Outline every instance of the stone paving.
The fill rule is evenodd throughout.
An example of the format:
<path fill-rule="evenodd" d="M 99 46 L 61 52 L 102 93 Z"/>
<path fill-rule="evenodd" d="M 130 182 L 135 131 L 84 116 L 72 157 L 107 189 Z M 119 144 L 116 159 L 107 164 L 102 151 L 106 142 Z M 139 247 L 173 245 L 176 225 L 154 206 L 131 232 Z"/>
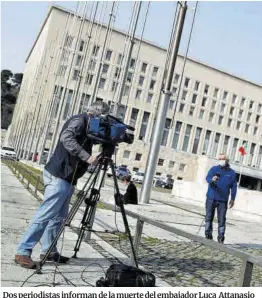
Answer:
<path fill-rule="evenodd" d="M 139 264 L 157 275 L 159 286 L 236 286 L 240 272 L 241 264 L 240 260 L 222 252 L 217 251 L 162 230 L 145 225 L 141 244 L 138 256 Z M 116 234 L 101 233 L 106 229 L 110 231 L 117 229 L 123 232 L 123 226 L 120 214 L 116 214 L 111 210 L 98 209 L 94 226 L 98 232 L 92 234 L 92 239 L 86 243 L 82 243 L 78 259 L 65 266 L 58 267 L 76 286 L 86 285 L 86 281 L 94 285 L 96 280 L 104 275 L 103 271 L 113 262 L 127 262 L 130 255 L 130 246 L 124 233 Z M 2 177 L 2 212 L 2 242 L 2 286 L 18 286 L 31 272 L 15 265 L 13 261 L 16 246 L 20 238 L 39 203 L 21 184 L 11 173 L 12 172 L 2 165 L 2 173 L 4 167 L 4 177 Z M 170 221 L 173 216 L 182 222 L 185 217 L 188 224 L 189 212 L 161 204 L 150 204 L 150 206 L 139 206 L 141 213 L 154 215 L 157 209 L 157 219 L 180 228 L 180 224 Z M 241 249 L 262 258 L 261 242 L 259 240 L 259 228 L 255 231 L 257 236 L 248 238 L 243 241 L 236 241 L 226 245 Z M 76 232 L 82 217 L 83 207 L 81 207 L 72 223 L 73 229 L 67 228 L 65 233 L 63 251 L 67 255 L 72 255 L 72 249 L 77 238 Z M 195 225 L 181 225 L 185 230 L 196 233 L 203 219 L 196 214 L 191 214 L 190 219 Z M 254 266 L 251 286 L 262 286 L 262 268 Z M 48 263 L 44 272 L 48 282 L 52 282 L 54 274 L 54 267 Z M 34 275 L 27 285 L 35 286 L 43 282 L 44 278 L 39 275 Z M 68 282 L 58 273 L 55 282 L 57 286 L 67 286 Z M 136 220 L 128 218 L 132 234 L 134 234 Z M 230 229 L 237 231 L 239 227 L 232 224 Z M 247 222 L 249 227 L 255 228 L 257 224 Z M 127 206 L 127 208 L 135 210 L 137 206 Z M 244 222 L 240 229 L 244 229 Z M 37 253 L 33 257 L 38 257 Z M 241 235 L 238 235 L 239 240 Z"/>

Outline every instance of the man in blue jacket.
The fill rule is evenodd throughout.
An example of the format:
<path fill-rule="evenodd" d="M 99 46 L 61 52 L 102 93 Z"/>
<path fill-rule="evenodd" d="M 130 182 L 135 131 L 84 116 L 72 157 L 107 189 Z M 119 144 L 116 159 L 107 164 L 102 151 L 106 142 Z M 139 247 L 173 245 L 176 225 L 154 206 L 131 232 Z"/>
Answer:
<path fill-rule="evenodd" d="M 218 242 L 224 243 L 225 237 L 226 216 L 228 205 L 230 209 L 234 206 L 234 202 L 236 197 L 237 190 L 237 186 L 236 175 L 235 171 L 230 168 L 229 162 L 225 154 L 219 154 L 219 165 L 215 166 L 210 169 L 206 178 L 208 185 L 207 197 L 206 202 L 206 216 L 205 235 L 207 239 L 213 239 L 212 233 L 213 231 L 213 221 L 216 208 L 217 209 L 218 227 Z M 231 198 L 228 204 L 228 200 L 231 195 Z"/>

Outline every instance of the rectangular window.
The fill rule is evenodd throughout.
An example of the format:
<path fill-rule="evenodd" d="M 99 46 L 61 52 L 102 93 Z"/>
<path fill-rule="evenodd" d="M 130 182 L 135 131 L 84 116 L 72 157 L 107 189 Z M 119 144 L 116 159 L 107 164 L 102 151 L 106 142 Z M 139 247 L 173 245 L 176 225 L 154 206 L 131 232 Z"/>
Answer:
<path fill-rule="evenodd" d="M 189 141 L 190 136 L 192 128 L 192 125 L 187 124 L 186 129 L 184 140 L 183 142 L 182 151 L 187 152 Z"/>
<path fill-rule="evenodd" d="M 128 96 L 130 91 L 130 87 L 127 85 L 125 85 L 124 89 L 123 96 Z"/>
<path fill-rule="evenodd" d="M 186 88 L 190 87 L 189 86 L 190 79 L 189 78 L 185 78 L 185 80 L 184 87 Z"/>
<path fill-rule="evenodd" d="M 135 159 L 136 161 L 140 161 L 142 157 L 142 154 L 138 153 L 136 153 Z"/>
<path fill-rule="evenodd" d="M 193 116 L 194 114 L 195 107 L 190 107 L 189 114 L 189 116 Z"/>
<path fill-rule="evenodd" d="M 69 49 L 72 45 L 74 37 L 67 34 L 64 45 L 64 47 L 69 47 Z"/>
<path fill-rule="evenodd" d="M 136 99 L 140 99 L 142 91 L 141 90 L 137 90 L 136 93 Z"/>
<path fill-rule="evenodd" d="M 83 93 L 82 92 L 81 102 L 80 100 L 79 114 L 82 113 L 86 112 L 87 110 L 90 98 L 90 95 Z"/>
<path fill-rule="evenodd" d="M 141 72 L 144 73 L 146 72 L 147 68 L 147 64 L 145 63 L 143 63 L 141 68 Z"/>
<path fill-rule="evenodd" d="M 193 94 L 192 99 L 192 103 L 195 104 L 197 100 L 197 94 Z"/>
<path fill-rule="evenodd" d="M 249 124 L 246 124 L 245 129 L 245 133 L 248 133 L 249 129 Z"/>
<path fill-rule="evenodd" d="M 199 113 L 199 119 L 203 119 L 204 117 L 204 110 L 201 109 Z"/>
<path fill-rule="evenodd" d="M 93 71 L 95 70 L 96 63 L 94 59 L 90 59 L 88 67 L 88 70 Z"/>
<path fill-rule="evenodd" d="M 109 69 L 109 65 L 108 64 L 104 64 L 102 70 L 102 74 L 107 74 Z"/>
<path fill-rule="evenodd" d="M 178 84 L 180 76 L 179 74 L 175 74 L 174 80 L 174 84 Z"/>
<path fill-rule="evenodd" d="M 182 125 L 182 122 L 177 121 L 176 123 L 174 135 L 172 146 L 173 149 L 177 149 L 179 138 Z"/>
<path fill-rule="evenodd" d="M 232 119 L 230 118 L 229 117 L 227 126 L 230 128 L 232 124 Z"/>
<path fill-rule="evenodd" d="M 254 101 L 251 100 L 249 105 L 249 109 L 252 109 L 253 107 Z"/>
<path fill-rule="evenodd" d="M 243 114 L 243 110 L 239 110 L 239 113 L 238 118 L 241 119 Z"/>
<path fill-rule="evenodd" d="M 230 136 L 227 136 L 226 134 L 224 141 L 222 152 L 226 154 L 228 149 L 229 142 Z"/>
<path fill-rule="evenodd" d="M 209 122 L 213 122 L 214 114 L 215 113 L 211 112 L 209 114 L 209 119 L 208 120 Z"/>
<path fill-rule="evenodd" d="M 118 82 L 113 81 L 111 91 L 113 92 L 117 89 L 118 83 Z"/>
<path fill-rule="evenodd" d="M 127 73 L 127 77 L 126 81 L 130 83 L 131 83 L 133 74 L 132 72 L 129 72 Z"/>
<path fill-rule="evenodd" d="M 254 127 L 253 134 L 254 135 L 256 135 L 258 130 L 258 127 Z"/>
<path fill-rule="evenodd" d="M 99 51 L 99 47 L 100 48 L 98 45 L 94 45 L 93 48 L 92 54 L 93 56 L 97 56 Z"/>
<path fill-rule="evenodd" d="M 144 77 L 142 76 L 140 76 L 139 79 L 139 86 L 143 86 L 144 81 Z"/>
<path fill-rule="evenodd" d="M 246 99 L 243 97 L 242 96 L 241 102 L 241 106 L 244 106 Z"/>
<path fill-rule="evenodd" d="M 179 112 L 182 113 L 183 113 L 184 107 L 185 105 L 182 103 L 180 103 Z"/>
<path fill-rule="evenodd" d="M 164 162 L 164 159 L 159 159 L 158 161 L 158 165 L 161 166 L 163 166 Z"/>
<path fill-rule="evenodd" d="M 253 163 L 254 153 L 256 145 L 257 144 L 252 143 L 251 146 L 249 156 L 248 162 L 248 166 L 251 166 Z"/>
<path fill-rule="evenodd" d="M 82 52 L 84 48 L 85 43 L 82 39 L 79 46 L 79 51 Z"/>
<path fill-rule="evenodd" d="M 61 77 L 65 76 L 66 71 L 67 67 L 68 66 L 62 65 L 60 65 L 58 71 L 58 76 L 63 76 Z"/>
<path fill-rule="evenodd" d="M 69 90 L 68 94 L 67 95 L 67 99 L 65 108 L 63 117 L 64 121 L 67 117 L 68 115 L 69 117 L 70 113 L 71 102 L 73 94 L 73 90 Z"/>
<path fill-rule="evenodd" d="M 182 163 L 180 163 L 179 167 L 179 171 L 182 172 L 184 172 L 185 168 L 186 165 Z"/>
<path fill-rule="evenodd" d="M 131 120 L 136 121 L 137 119 L 137 115 L 138 117 L 139 110 L 135 108 L 132 108 L 131 116 Z"/>
<path fill-rule="evenodd" d="M 94 75 L 88 74 L 86 79 L 86 83 L 89 85 L 91 85 L 92 84 L 93 76 Z"/>
<path fill-rule="evenodd" d="M 130 62 L 130 67 L 131 69 L 135 69 L 135 63 L 136 63 L 135 59 L 132 58 Z"/>
<path fill-rule="evenodd" d="M 258 115 L 257 114 L 255 122 L 258 124 L 260 119 L 260 116 Z"/>
<path fill-rule="evenodd" d="M 120 73 L 121 71 L 119 67 L 116 67 L 115 69 L 114 78 L 119 78 L 120 77 Z"/>
<path fill-rule="evenodd" d="M 182 96 L 182 100 L 186 100 L 187 95 L 187 91 L 183 91 Z"/>
<path fill-rule="evenodd" d="M 110 61 L 111 59 L 112 54 L 112 50 L 107 50 L 105 60 Z"/>
<path fill-rule="evenodd" d="M 218 124 L 221 125 L 223 121 L 223 116 L 219 116 Z"/>
<path fill-rule="evenodd" d="M 250 111 L 247 116 L 247 121 L 250 121 L 252 114 Z"/>
<path fill-rule="evenodd" d="M 154 89 L 156 81 L 155 80 L 151 80 L 149 89 L 152 90 Z"/>
<path fill-rule="evenodd" d="M 233 117 L 234 111 L 234 107 L 231 107 L 230 110 L 230 115 L 232 115 Z"/>
<path fill-rule="evenodd" d="M 214 99 L 212 102 L 211 109 L 214 110 L 216 106 L 216 101 Z"/>
<path fill-rule="evenodd" d="M 194 90 L 196 91 L 200 90 L 199 89 L 200 82 L 198 81 L 195 82 Z"/>
<path fill-rule="evenodd" d="M 237 152 L 238 148 L 236 147 L 238 147 L 238 143 L 239 139 L 235 138 L 234 139 L 233 144 L 230 155 L 230 159 L 235 160 L 235 156 Z"/>
<path fill-rule="evenodd" d="M 225 112 L 225 108 L 227 106 L 223 103 L 222 102 L 220 109 L 220 113 L 224 113 Z"/>
<path fill-rule="evenodd" d="M 169 161 L 169 163 L 168 167 L 170 168 L 174 168 L 175 164 L 175 162 L 173 161 Z"/>
<path fill-rule="evenodd" d="M 125 150 L 123 154 L 123 158 L 129 159 L 130 155 L 130 151 L 126 150 Z"/>
<path fill-rule="evenodd" d="M 56 85 L 55 84 L 55 89 L 53 94 L 54 100 L 54 107 L 52 113 L 52 117 L 55 118 L 57 117 L 58 110 L 59 106 L 60 98 L 61 100 L 62 93 L 64 89 L 63 87 L 59 87 Z"/>
<path fill-rule="evenodd" d="M 150 113 L 148 112 L 144 112 L 144 113 L 141 126 L 139 136 L 139 140 L 143 140 L 144 139 L 146 135 L 146 131 L 148 126 L 149 116 L 150 118 Z"/>
<path fill-rule="evenodd" d="M 104 89 L 105 85 L 106 79 L 102 78 L 100 78 L 99 85 L 99 89 Z"/>
<path fill-rule="evenodd" d="M 258 168 L 262 169 L 262 146 L 259 147 L 259 152 L 256 165 Z"/>
<path fill-rule="evenodd" d="M 153 77 L 157 76 L 157 75 L 159 68 L 155 66 L 154 65 L 152 76 L 155 76 Z"/>
<path fill-rule="evenodd" d="M 77 55 L 76 62 L 76 66 L 81 66 L 82 60 L 82 55 Z"/>
<path fill-rule="evenodd" d="M 228 92 L 226 91 L 224 91 L 223 96 L 223 100 L 226 100 L 228 96 Z"/>
<path fill-rule="evenodd" d="M 205 85 L 204 94 L 206 94 L 207 96 L 209 89 L 209 85 Z"/>
<path fill-rule="evenodd" d="M 205 97 L 203 97 L 202 102 L 202 104 L 201 104 L 204 108 L 206 106 L 207 98 Z"/>
<path fill-rule="evenodd" d="M 240 130 L 241 124 L 241 122 L 239 121 L 237 121 L 236 129 L 239 130 Z"/>
<path fill-rule="evenodd" d="M 215 87 L 213 97 L 218 98 L 218 94 L 219 90 L 220 89 L 216 88 Z"/>
<path fill-rule="evenodd" d="M 119 65 L 121 65 L 123 56 L 122 54 L 118 54 L 118 58 L 117 63 Z"/>
<path fill-rule="evenodd" d="M 258 107 L 257 112 L 260 113 L 262 109 L 262 104 L 258 104 Z"/>
<path fill-rule="evenodd" d="M 217 153 L 219 145 L 221 135 L 220 133 L 216 133 L 215 138 L 214 144 L 213 148 L 212 157 L 216 157 L 217 155 Z"/>
<path fill-rule="evenodd" d="M 61 61 L 67 63 L 69 58 L 70 52 L 68 50 L 64 49 L 63 50 L 61 57 Z"/>
<path fill-rule="evenodd" d="M 193 154 L 197 154 L 199 144 L 200 138 L 202 132 L 202 128 L 197 127 L 194 141 L 193 146 L 192 154 L 193 152 Z"/>
<path fill-rule="evenodd" d="M 80 72 L 80 71 L 75 69 L 73 73 L 72 81 L 73 80 L 78 80 Z"/>
<path fill-rule="evenodd" d="M 169 103 L 169 109 L 173 109 L 174 107 L 174 100 L 170 100 Z"/>
<path fill-rule="evenodd" d="M 152 93 L 148 93 L 147 102 L 150 103 L 152 102 L 153 94 Z"/>
<path fill-rule="evenodd" d="M 162 146 L 166 146 L 167 144 L 169 132 L 170 127 L 171 123 L 171 119 L 166 118 L 164 129 L 164 130 L 161 143 Z"/>
<path fill-rule="evenodd" d="M 207 130 L 206 133 L 204 141 L 203 150 L 203 152 L 201 153 L 207 154 L 208 149 L 210 142 L 211 135 L 211 131 Z"/>
<path fill-rule="evenodd" d="M 232 99 L 232 104 L 236 104 L 237 99 L 237 95 L 235 94 L 233 94 Z"/>

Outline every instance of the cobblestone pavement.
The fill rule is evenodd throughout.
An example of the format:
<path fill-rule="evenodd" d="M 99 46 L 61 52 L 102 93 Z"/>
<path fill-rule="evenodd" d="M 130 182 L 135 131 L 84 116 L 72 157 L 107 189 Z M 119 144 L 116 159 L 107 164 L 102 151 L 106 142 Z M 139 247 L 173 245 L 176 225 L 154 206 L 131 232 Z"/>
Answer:
<path fill-rule="evenodd" d="M 221 287 L 233 287 L 237 286 L 239 276 L 241 268 L 241 260 L 220 251 L 211 249 L 195 242 L 183 242 L 165 241 L 152 238 L 143 238 L 141 244 L 138 257 L 139 264 L 148 270 L 157 275 L 168 283 L 173 286 L 187 286 L 198 287 L 202 286 Z M 129 256 L 131 252 L 130 245 L 126 237 L 114 235 L 107 235 L 100 233 L 99 237 L 111 244 L 114 247 Z M 262 268 L 254 265 L 251 286 L 262 286 Z M 262 249 L 256 249 L 230 245 L 230 246 L 255 255 L 262 257 Z M 97 244 L 91 242 L 90 244 L 97 249 Z M 103 254 L 103 249 L 101 246 L 100 253 Z M 110 257 L 105 255 L 106 258 Z"/>

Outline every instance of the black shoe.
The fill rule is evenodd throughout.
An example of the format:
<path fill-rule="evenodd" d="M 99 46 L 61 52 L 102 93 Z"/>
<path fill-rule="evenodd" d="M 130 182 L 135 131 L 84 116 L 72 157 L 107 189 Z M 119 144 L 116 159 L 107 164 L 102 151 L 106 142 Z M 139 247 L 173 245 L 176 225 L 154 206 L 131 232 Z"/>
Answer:
<path fill-rule="evenodd" d="M 217 238 L 218 242 L 223 244 L 224 243 L 225 237 L 223 236 L 218 236 Z"/>
<path fill-rule="evenodd" d="M 50 261 L 58 263 L 63 264 L 67 263 L 70 259 L 71 258 L 65 257 L 63 256 L 58 253 L 54 253 L 52 254 L 47 257 L 47 261 Z M 45 255 L 43 254 L 41 254 L 40 257 L 41 261 Z"/>
<path fill-rule="evenodd" d="M 206 239 L 213 240 L 213 238 L 212 234 L 205 234 Z"/>

